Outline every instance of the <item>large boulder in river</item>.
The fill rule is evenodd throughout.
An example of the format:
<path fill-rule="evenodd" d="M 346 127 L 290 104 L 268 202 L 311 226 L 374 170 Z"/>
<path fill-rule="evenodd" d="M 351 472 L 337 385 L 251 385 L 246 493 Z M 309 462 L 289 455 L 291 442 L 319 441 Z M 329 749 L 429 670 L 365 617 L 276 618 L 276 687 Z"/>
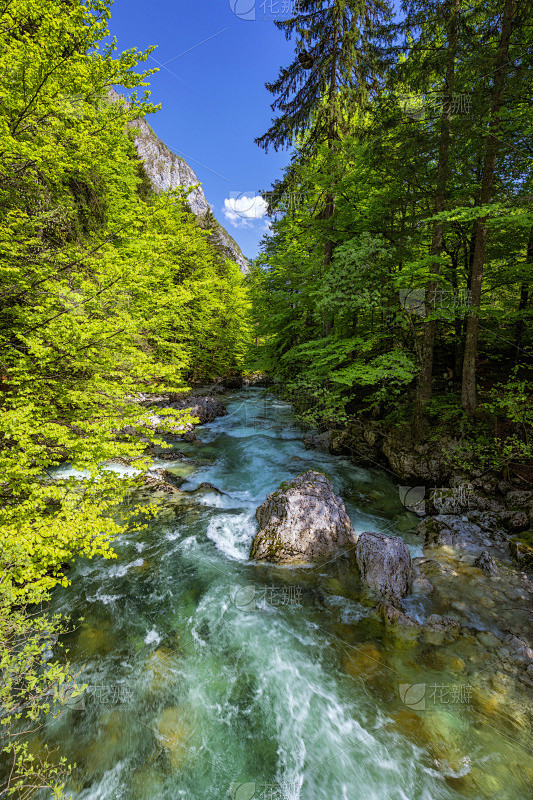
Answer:
<path fill-rule="evenodd" d="M 292 563 L 313 562 L 331 555 L 345 547 L 355 545 L 356 536 L 341 498 L 335 495 L 331 481 L 323 474 L 313 471 L 308 471 L 281 485 L 278 490 L 269 495 L 263 504 L 257 509 L 256 514 L 260 529 L 253 542 L 250 557 L 278 563 Z"/>
<path fill-rule="evenodd" d="M 386 597 L 394 599 L 401 599 L 409 593 L 412 579 L 412 564 L 410 552 L 407 546 L 401 538 L 375 532 L 364 532 L 359 535 L 356 548 L 356 557 L 362 581 L 371 589 Z"/>
<path fill-rule="evenodd" d="M 190 409 L 191 415 L 198 418 L 201 424 L 211 422 L 216 418 L 227 414 L 226 408 L 218 397 L 208 396 L 189 396 L 171 403 L 170 406 L 175 409 Z"/>
<path fill-rule="evenodd" d="M 185 479 L 172 473 L 168 470 L 160 468 L 152 468 L 138 478 L 138 482 L 151 492 L 164 492 L 170 494 L 181 493 L 179 488 L 185 481 Z"/>

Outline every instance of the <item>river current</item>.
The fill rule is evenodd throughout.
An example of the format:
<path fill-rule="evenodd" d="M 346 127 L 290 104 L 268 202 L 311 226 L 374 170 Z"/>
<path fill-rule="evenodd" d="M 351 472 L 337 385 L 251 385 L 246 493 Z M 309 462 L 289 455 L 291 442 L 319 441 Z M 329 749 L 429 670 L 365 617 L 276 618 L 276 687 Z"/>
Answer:
<path fill-rule="evenodd" d="M 287 568 L 249 562 L 248 554 L 257 526 L 254 509 L 283 481 L 310 468 L 325 472 L 341 495 L 356 531 L 379 530 L 403 536 L 415 557 L 423 552 L 414 531 L 418 519 L 401 505 L 397 487 L 385 472 L 360 469 L 345 459 L 306 449 L 290 406 L 261 390 L 247 390 L 225 399 L 229 414 L 197 430 L 198 442 L 174 445 L 193 460 L 159 463 L 187 480 L 181 488 L 191 494 L 165 497 L 161 513 L 141 531 L 132 531 L 115 544 L 116 560 L 79 561 L 70 573 L 71 585 L 54 593 L 52 609 L 84 620 L 66 640 L 87 689 L 59 719 L 48 721 L 33 746 L 52 745 L 77 766 L 67 787 L 73 800 L 206 800 L 268 798 L 283 800 L 454 800 L 458 798 L 524 800 L 530 797 L 533 764 L 525 726 L 495 705 L 479 676 L 481 653 L 475 642 L 428 644 L 390 636 L 372 612 L 374 602 L 361 589 L 352 558 L 343 556 L 313 568 Z M 429 612 L 427 597 L 409 598 L 405 608 L 416 617 Z M 222 493 L 206 488 L 193 491 L 207 481 Z"/>

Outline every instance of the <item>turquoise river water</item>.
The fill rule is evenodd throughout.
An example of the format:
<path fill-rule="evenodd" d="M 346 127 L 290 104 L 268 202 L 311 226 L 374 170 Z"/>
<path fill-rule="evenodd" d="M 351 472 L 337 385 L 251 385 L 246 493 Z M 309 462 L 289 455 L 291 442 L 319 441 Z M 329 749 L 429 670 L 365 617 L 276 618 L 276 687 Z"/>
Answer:
<path fill-rule="evenodd" d="M 117 560 L 80 561 L 70 573 L 71 585 L 54 593 L 52 608 L 84 621 L 66 640 L 87 689 L 58 720 L 50 720 L 32 744 L 36 750 L 47 743 L 77 764 L 67 788 L 73 800 L 250 800 L 263 797 L 284 800 L 454 800 L 458 798 L 520 800 L 532 797 L 533 763 L 527 722 L 520 717 L 521 699 L 507 686 L 498 693 L 484 682 L 482 661 L 486 658 L 475 637 L 448 645 L 392 638 L 372 612 L 374 601 L 362 591 L 352 559 L 343 556 L 315 568 L 285 568 L 250 562 L 247 555 L 257 527 L 254 510 L 279 483 L 310 468 L 325 472 L 343 498 L 356 531 L 381 530 L 404 536 L 414 557 L 423 554 L 414 530 L 417 519 L 401 506 L 397 488 L 384 472 L 360 469 L 344 459 L 305 449 L 290 406 L 261 390 L 247 390 L 227 398 L 228 415 L 196 430 L 200 441 L 175 445 L 192 460 L 159 463 L 187 480 L 181 489 L 189 491 L 208 481 L 225 494 L 208 490 L 165 498 L 162 513 L 141 532 L 131 533 L 116 543 Z M 408 612 L 421 616 L 432 611 L 425 597 L 409 599 Z"/>

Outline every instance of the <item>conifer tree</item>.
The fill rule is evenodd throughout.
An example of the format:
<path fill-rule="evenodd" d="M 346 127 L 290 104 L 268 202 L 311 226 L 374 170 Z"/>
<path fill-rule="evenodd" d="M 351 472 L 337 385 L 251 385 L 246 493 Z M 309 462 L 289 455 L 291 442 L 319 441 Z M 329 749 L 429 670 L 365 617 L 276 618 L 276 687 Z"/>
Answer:
<path fill-rule="evenodd" d="M 276 98 L 271 107 L 274 112 L 279 112 L 268 131 L 255 141 L 264 149 L 291 146 L 299 136 L 304 135 L 307 149 L 312 151 L 315 144 L 327 141 L 331 146 L 341 133 L 342 109 L 339 99 L 355 101 L 361 107 L 377 88 L 380 62 L 377 38 L 382 22 L 390 16 L 390 4 L 388 0 L 299 0 L 297 16 L 274 23 L 290 39 L 295 37 L 295 57 L 289 66 L 280 70 L 277 80 L 265 86 Z"/>
<path fill-rule="evenodd" d="M 266 88 L 276 97 L 271 109 L 279 113 L 266 133 L 255 142 L 267 150 L 272 146 L 276 149 L 292 145 L 297 139 L 303 140 L 302 156 L 304 162 L 313 156 L 325 142 L 329 152 L 328 163 L 333 160 L 336 143 L 342 135 L 346 117 L 353 113 L 354 108 L 362 108 L 379 86 L 380 62 L 378 43 L 378 33 L 384 20 L 390 17 L 391 8 L 388 0 L 300 0 L 296 17 L 274 23 L 284 32 L 287 39 L 296 36 L 294 60 L 287 68 L 282 68 L 275 82 L 266 84 Z M 323 203 L 321 218 L 328 221 L 332 218 L 335 210 L 335 180 L 333 177 Z M 332 226 L 328 225 L 324 247 L 324 270 L 330 265 L 335 244 Z M 324 331 L 329 334 L 331 323 L 326 318 Z"/>

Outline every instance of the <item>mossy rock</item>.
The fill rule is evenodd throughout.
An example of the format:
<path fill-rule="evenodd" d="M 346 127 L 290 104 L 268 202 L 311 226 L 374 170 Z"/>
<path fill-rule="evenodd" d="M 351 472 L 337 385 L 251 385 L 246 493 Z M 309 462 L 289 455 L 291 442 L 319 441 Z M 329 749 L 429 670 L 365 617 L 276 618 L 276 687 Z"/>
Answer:
<path fill-rule="evenodd" d="M 511 555 L 521 566 L 529 569 L 533 569 L 533 531 L 528 531 L 523 533 L 518 537 L 512 538 L 509 542 L 509 547 Z"/>

